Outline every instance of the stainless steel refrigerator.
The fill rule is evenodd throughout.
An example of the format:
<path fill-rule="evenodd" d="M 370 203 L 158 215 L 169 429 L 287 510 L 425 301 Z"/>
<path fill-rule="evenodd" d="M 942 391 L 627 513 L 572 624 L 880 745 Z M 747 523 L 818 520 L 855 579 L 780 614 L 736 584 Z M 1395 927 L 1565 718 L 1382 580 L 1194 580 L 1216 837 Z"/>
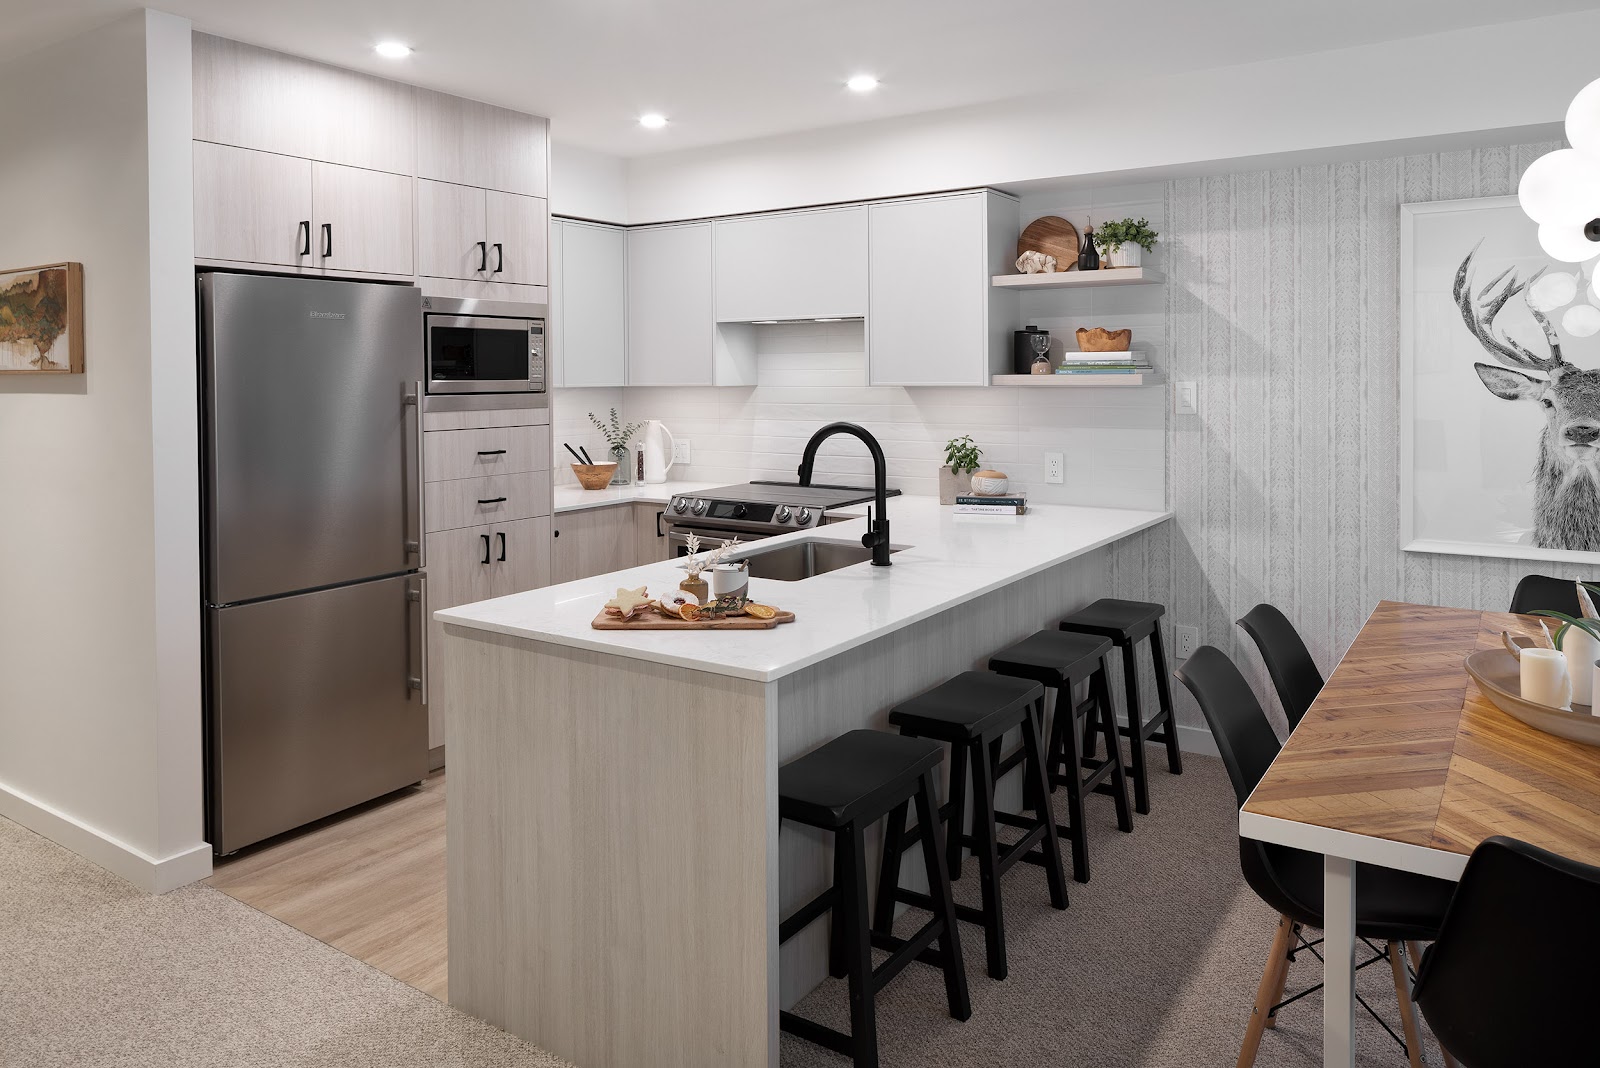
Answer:
<path fill-rule="evenodd" d="M 428 761 L 424 676 L 419 386 L 423 375 L 421 297 L 413 286 L 206 272 L 199 275 L 204 442 L 204 566 L 208 838 L 221 855 L 423 779 Z"/>

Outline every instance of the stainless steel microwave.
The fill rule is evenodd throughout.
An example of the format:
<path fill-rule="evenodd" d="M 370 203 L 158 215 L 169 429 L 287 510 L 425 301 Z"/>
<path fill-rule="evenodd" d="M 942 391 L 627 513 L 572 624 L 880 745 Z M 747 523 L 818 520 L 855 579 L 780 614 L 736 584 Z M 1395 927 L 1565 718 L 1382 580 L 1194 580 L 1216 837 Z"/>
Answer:
<path fill-rule="evenodd" d="M 442 297 L 423 297 L 423 313 L 428 393 L 442 394 L 485 393 L 542 393 L 546 391 L 547 305 Z"/>

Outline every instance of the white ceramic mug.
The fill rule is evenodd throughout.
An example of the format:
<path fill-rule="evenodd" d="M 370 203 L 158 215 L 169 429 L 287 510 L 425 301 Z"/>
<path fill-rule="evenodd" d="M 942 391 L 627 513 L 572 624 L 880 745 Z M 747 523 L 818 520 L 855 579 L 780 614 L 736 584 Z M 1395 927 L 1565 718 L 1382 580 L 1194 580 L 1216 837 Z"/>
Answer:
<path fill-rule="evenodd" d="M 1556 708 L 1571 709 L 1572 687 L 1565 657 L 1558 650 L 1535 648 L 1524 650 L 1520 660 L 1520 686 L 1522 699 L 1530 702 Z"/>
<path fill-rule="evenodd" d="M 748 587 L 749 576 L 747 566 L 742 563 L 717 564 L 707 572 L 709 576 L 710 595 L 713 599 L 728 595 L 744 595 Z"/>

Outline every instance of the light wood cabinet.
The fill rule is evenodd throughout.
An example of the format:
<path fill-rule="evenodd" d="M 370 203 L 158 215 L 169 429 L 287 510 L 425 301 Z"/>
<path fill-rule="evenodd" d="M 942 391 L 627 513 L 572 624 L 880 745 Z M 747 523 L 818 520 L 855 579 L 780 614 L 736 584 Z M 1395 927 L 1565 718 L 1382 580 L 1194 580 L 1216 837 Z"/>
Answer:
<path fill-rule="evenodd" d="M 867 210 L 863 205 L 720 220 L 714 224 L 716 318 L 720 321 L 744 322 L 769 319 L 854 318 L 866 315 L 868 259 Z"/>
<path fill-rule="evenodd" d="M 869 381 L 875 385 L 933 386 L 988 385 L 991 374 L 1005 371 L 1009 363 L 1009 338 L 1017 318 L 1016 295 L 990 285 L 991 275 L 1012 271 L 1019 210 L 1015 199 L 993 190 L 870 204 L 870 300 L 867 319 Z"/>
<path fill-rule="evenodd" d="M 551 581 L 557 584 L 636 566 L 634 520 L 631 508 L 623 506 L 604 506 L 560 513 L 553 517 L 551 545 Z"/>
<path fill-rule="evenodd" d="M 550 296 L 555 383 L 568 387 L 612 387 L 626 384 L 626 330 L 628 307 L 626 288 L 626 234 L 622 228 L 556 220 L 551 225 L 552 254 Z"/>
<path fill-rule="evenodd" d="M 318 162 L 312 164 L 312 203 L 316 229 L 314 244 L 318 265 L 328 270 L 403 275 L 414 274 L 412 193 L 413 179 L 401 175 Z"/>
<path fill-rule="evenodd" d="M 417 273 L 424 276 L 543 286 L 547 280 L 547 207 L 543 199 L 430 180 L 417 181 L 419 266 Z"/>
<path fill-rule="evenodd" d="M 547 244 L 548 216 L 546 199 L 488 189 L 486 193 L 486 236 L 490 247 L 489 280 L 519 284 L 546 285 L 548 280 L 548 253 Z"/>
<path fill-rule="evenodd" d="M 193 177 L 195 192 L 194 254 L 199 258 L 302 267 L 316 266 L 311 242 L 313 207 L 312 163 L 306 159 L 203 142 L 193 143 Z"/>
<path fill-rule="evenodd" d="M 418 88 L 416 92 L 417 177 L 540 198 L 547 197 L 548 157 L 548 120 L 474 101 Z"/>
<path fill-rule="evenodd" d="M 551 467 L 551 446 L 548 426 L 506 426 L 427 433 L 424 454 L 424 480 L 429 483 L 499 474 L 549 471 Z"/>
<path fill-rule="evenodd" d="M 502 524 L 495 527 L 491 541 L 491 553 L 497 570 L 495 596 L 503 596 L 550 585 L 551 578 L 552 517 L 544 516 Z"/>
<path fill-rule="evenodd" d="M 426 483 L 424 487 L 426 525 L 429 532 L 532 517 L 550 513 L 550 469 L 538 471 L 501 474 Z"/>
<path fill-rule="evenodd" d="M 712 278 L 712 227 L 708 222 L 684 225 L 630 229 L 627 236 L 627 384 L 632 385 L 715 385 L 714 326 Z"/>
<path fill-rule="evenodd" d="M 667 507 L 661 504 L 636 502 L 632 506 L 635 541 L 634 546 L 634 560 L 636 566 L 668 559 L 667 543 L 664 515 Z"/>

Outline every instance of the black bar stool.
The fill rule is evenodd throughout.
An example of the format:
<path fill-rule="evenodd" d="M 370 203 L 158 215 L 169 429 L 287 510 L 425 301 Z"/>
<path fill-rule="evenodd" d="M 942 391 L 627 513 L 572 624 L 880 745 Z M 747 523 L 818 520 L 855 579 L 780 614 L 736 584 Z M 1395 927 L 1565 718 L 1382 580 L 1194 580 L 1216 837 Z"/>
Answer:
<path fill-rule="evenodd" d="M 944 850 L 952 880 L 959 877 L 963 846 L 974 849 L 980 873 L 982 908 L 956 904 L 957 917 L 985 928 L 988 975 L 1002 981 L 1008 975 L 1000 880 L 1015 863 L 1040 845 L 1052 906 L 1064 910 L 1068 904 L 1056 830 L 1049 806 L 1040 722 L 1046 692 L 1038 683 L 970 670 L 895 708 L 888 718 L 905 736 L 934 739 L 952 746 L 952 766 L 948 801 L 939 811 L 947 839 Z M 891 932 L 896 901 L 936 911 L 931 897 L 899 887 L 900 866 L 905 848 L 919 839 L 939 837 L 939 827 L 920 821 L 914 829 L 904 829 L 902 820 L 892 816 L 887 829 L 873 930 L 880 936 Z M 995 812 L 996 755 L 1004 733 L 1015 727 L 1021 727 L 1019 762 L 1023 763 L 1034 817 Z M 1001 850 L 997 835 L 997 822 L 1024 829 L 1023 838 Z M 969 768 L 973 803 L 972 834 L 965 833 L 965 800 Z"/>
<path fill-rule="evenodd" d="M 1109 638 L 1122 652 L 1128 709 L 1129 725 L 1121 728 L 1121 734 L 1131 740 L 1131 773 L 1134 779 L 1136 808 L 1141 815 L 1150 813 L 1147 763 L 1144 748 L 1147 742 L 1165 743 L 1169 769 L 1172 774 L 1182 774 L 1182 759 L 1176 734 L 1167 663 L 1159 621 L 1165 610 L 1161 604 L 1114 599 L 1100 599 L 1063 620 L 1060 625 L 1061 630 Z M 1159 706 L 1155 715 L 1145 722 L 1138 686 L 1136 651 L 1138 643 L 1149 637 Z"/>
<path fill-rule="evenodd" d="M 1047 778 L 1052 792 L 1057 785 L 1066 785 L 1069 824 L 1057 824 L 1058 833 L 1072 842 L 1074 879 L 1088 883 L 1090 874 L 1083 801 L 1089 792 L 1109 793 L 1113 798 L 1120 831 L 1132 832 L 1132 818 L 1127 799 L 1126 776 L 1120 754 L 1104 659 L 1111 649 L 1110 640 L 1056 630 L 1038 632 L 989 658 L 989 669 L 999 674 L 1032 680 L 1057 693 L 1049 738 Z M 1080 714 L 1086 718 L 1085 735 L 1098 732 L 1106 738 L 1108 756 L 1102 760 L 1081 753 L 1075 722 Z M 1086 681 L 1090 692 L 1086 701 L 1074 703 L 1073 688 Z M 1026 859 L 1038 862 L 1032 854 Z"/>
<path fill-rule="evenodd" d="M 780 923 L 780 945 L 831 909 L 830 974 L 849 981 L 851 1031 L 848 1035 L 786 1011 L 780 1013 L 780 1029 L 853 1058 L 857 1068 L 875 1068 L 879 1065 L 875 1016 L 875 994 L 916 957 L 943 968 L 949 1015 L 961 1021 L 970 1018 L 971 1008 L 959 943 L 958 926 L 940 836 L 932 836 L 924 855 L 934 917 L 909 939 L 875 938 L 870 928 L 865 829 L 886 816 L 903 827 L 908 806 L 914 801 L 921 826 L 937 826 L 935 775 L 944 753 L 939 743 L 871 730 L 856 729 L 779 768 L 779 818 L 834 833 L 834 885 Z M 894 950 L 882 964 L 872 967 L 873 944 Z"/>

